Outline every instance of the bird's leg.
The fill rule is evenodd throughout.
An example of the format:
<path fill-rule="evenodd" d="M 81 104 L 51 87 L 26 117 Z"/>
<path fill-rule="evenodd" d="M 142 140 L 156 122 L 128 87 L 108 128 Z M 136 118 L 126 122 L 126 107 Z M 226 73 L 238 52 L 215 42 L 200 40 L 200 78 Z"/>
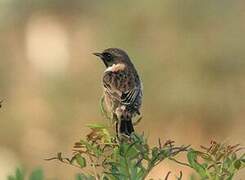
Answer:
<path fill-rule="evenodd" d="M 118 130 L 118 122 L 116 122 L 116 136 L 119 137 Z"/>
<path fill-rule="evenodd" d="M 119 120 L 116 114 L 114 112 L 113 114 L 113 120 L 115 123 L 116 136 L 119 137 Z"/>

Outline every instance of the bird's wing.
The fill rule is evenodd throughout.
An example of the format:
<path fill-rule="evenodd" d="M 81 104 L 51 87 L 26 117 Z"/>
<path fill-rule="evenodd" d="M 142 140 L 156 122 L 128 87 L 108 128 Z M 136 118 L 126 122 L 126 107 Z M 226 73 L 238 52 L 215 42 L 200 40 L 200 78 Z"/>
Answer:
<path fill-rule="evenodd" d="M 121 97 L 122 93 L 118 87 L 118 82 L 117 77 L 115 73 L 110 71 L 108 71 L 104 73 L 103 80 L 103 85 L 107 93 L 113 98 L 118 100 L 119 102 L 121 99 Z"/>
<path fill-rule="evenodd" d="M 134 77 L 132 73 L 124 71 L 113 72 L 111 71 L 106 71 L 103 78 L 103 83 L 104 87 L 109 95 L 116 99 L 121 103 L 128 106 L 133 105 L 137 97 L 140 93 L 141 92 L 140 88 L 136 86 L 135 78 Z"/>
<path fill-rule="evenodd" d="M 139 95 L 141 91 L 140 88 L 135 87 L 135 88 L 132 89 L 122 94 L 121 99 L 121 103 L 127 105 L 133 105 L 136 99 Z"/>

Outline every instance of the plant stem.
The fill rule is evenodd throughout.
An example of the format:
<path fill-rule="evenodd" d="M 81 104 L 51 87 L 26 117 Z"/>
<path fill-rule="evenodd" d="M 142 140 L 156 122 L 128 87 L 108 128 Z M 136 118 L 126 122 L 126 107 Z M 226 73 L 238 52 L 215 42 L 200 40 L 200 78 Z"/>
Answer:
<path fill-rule="evenodd" d="M 89 157 L 91 162 L 91 165 L 93 169 L 94 177 L 95 175 L 96 180 L 99 180 L 97 170 L 96 172 L 96 167 L 94 163 L 93 159 L 90 155 Z"/>
<path fill-rule="evenodd" d="M 128 165 L 128 162 L 126 156 L 123 158 L 125 159 L 125 163 L 128 176 L 129 180 L 131 180 L 131 177 Z"/>
<path fill-rule="evenodd" d="M 190 167 L 190 168 L 192 167 L 188 164 L 183 162 L 181 162 L 173 158 L 168 158 L 171 160 L 179 164 Z"/>

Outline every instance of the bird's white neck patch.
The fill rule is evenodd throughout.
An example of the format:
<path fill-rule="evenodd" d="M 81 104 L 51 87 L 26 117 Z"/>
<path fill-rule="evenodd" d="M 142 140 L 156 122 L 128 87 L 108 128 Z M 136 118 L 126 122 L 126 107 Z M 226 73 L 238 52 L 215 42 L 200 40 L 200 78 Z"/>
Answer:
<path fill-rule="evenodd" d="M 106 69 L 105 72 L 111 71 L 112 72 L 116 72 L 122 70 L 126 69 L 125 68 L 125 64 L 120 63 L 118 64 L 114 64 Z"/>

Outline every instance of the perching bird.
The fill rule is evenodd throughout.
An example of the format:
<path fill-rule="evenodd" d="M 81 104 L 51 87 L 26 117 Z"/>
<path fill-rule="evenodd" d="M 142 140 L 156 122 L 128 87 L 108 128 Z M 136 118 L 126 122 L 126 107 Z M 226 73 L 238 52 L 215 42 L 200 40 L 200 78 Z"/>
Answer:
<path fill-rule="evenodd" d="M 136 114 L 140 115 L 140 109 L 142 101 L 142 86 L 141 81 L 135 68 L 129 57 L 126 52 L 120 49 L 116 48 L 110 48 L 105 50 L 101 53 L 93 53 L 97 56 L 102 60 L 106 67 L 103 76 L 103 82 L 105 102 L 107 108 L 113 115 L 113 117 L 116 121 L 116 132 L 122 134 L 130 136 L 133 131 L 134 133 L 134 128 L 132 123 L 132 119 Z"/>

